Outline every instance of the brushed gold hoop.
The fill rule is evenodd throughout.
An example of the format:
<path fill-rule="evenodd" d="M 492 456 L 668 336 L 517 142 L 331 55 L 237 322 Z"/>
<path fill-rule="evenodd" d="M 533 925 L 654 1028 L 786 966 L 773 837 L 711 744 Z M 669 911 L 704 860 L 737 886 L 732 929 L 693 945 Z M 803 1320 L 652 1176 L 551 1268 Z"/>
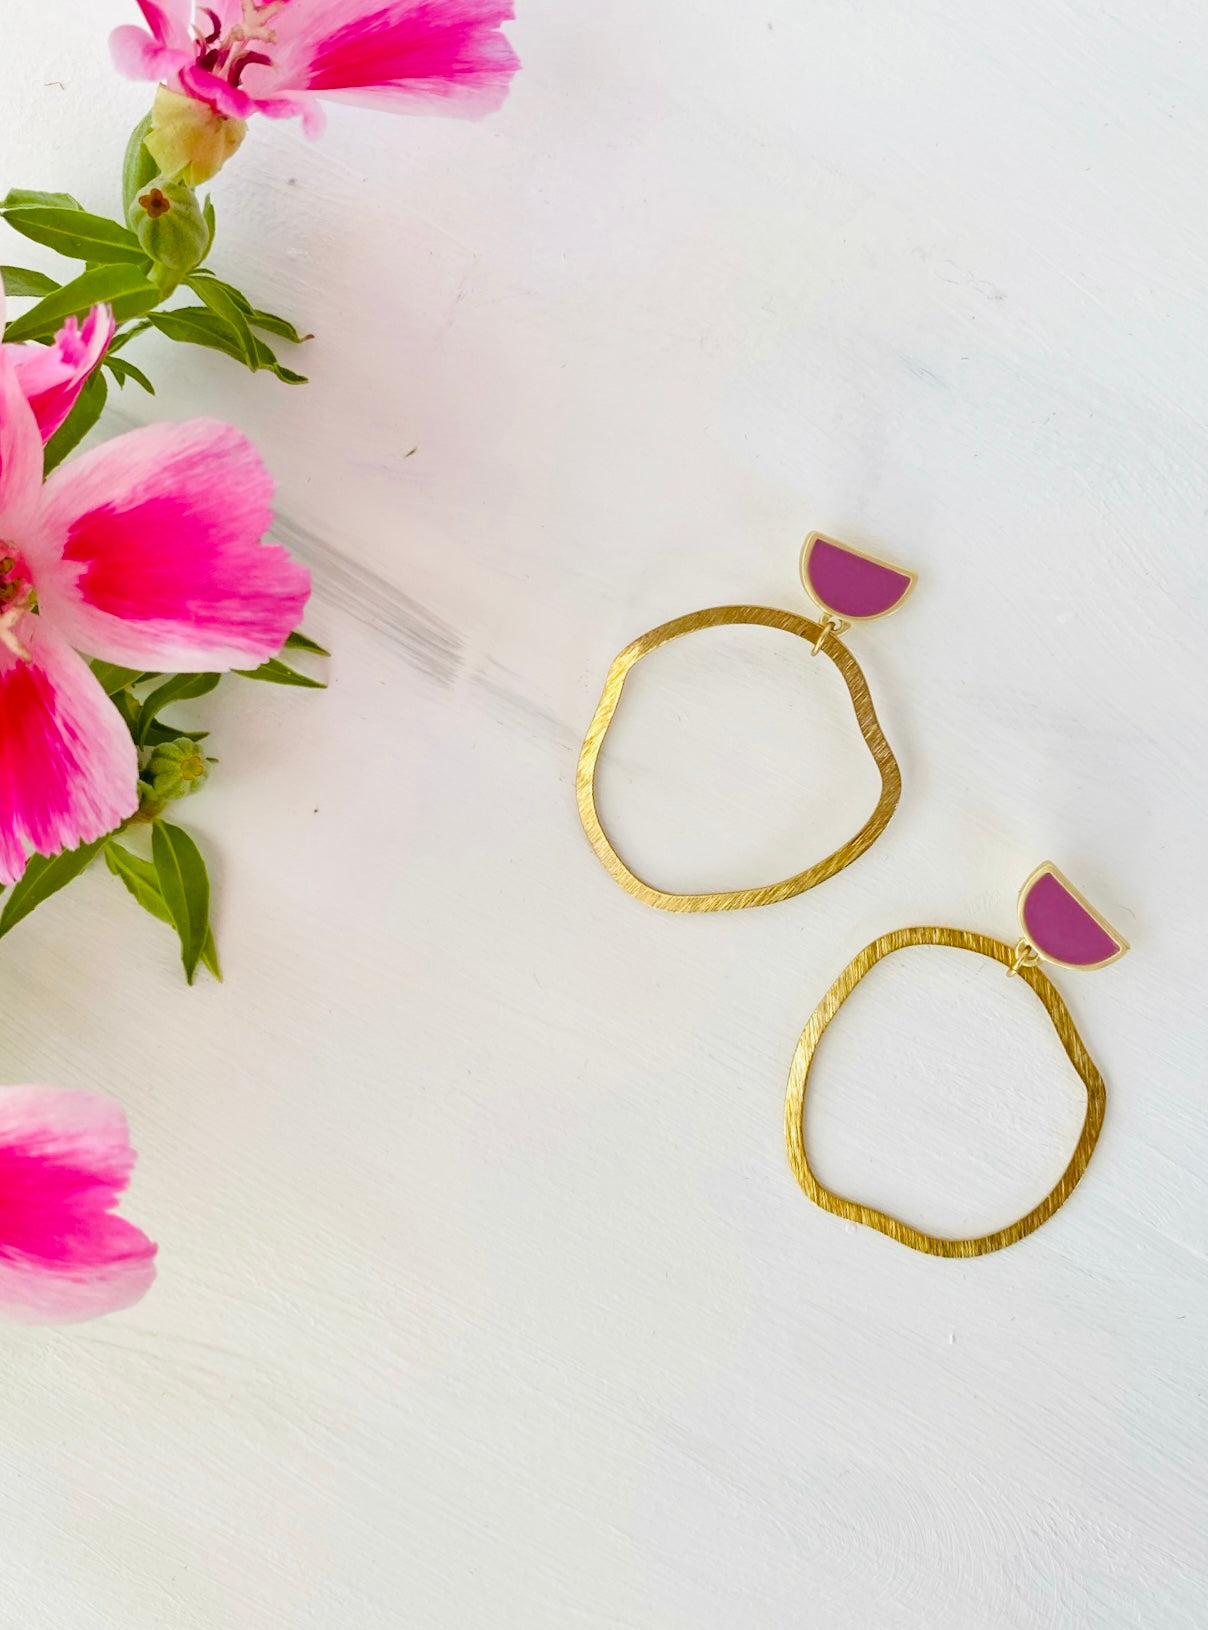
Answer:
<path fill-rule="evenodd" d="M 785 1135 L 790 1164 L 800 1186 L 815 1204 L 839 1217 L 869 1226 L 918 1251 L 942 1257 L 968 1258 L 987 1254 L 1021 1240 L 1048 1220 L 1070 1195 L 1086 1169 L 1099 1136 L 1105 1114 L 1106 1094 L 1103 1079 L 1088 1053 L 1060 994 L 1040 968 L 1020 956 L 1018 948 L 980 933 L 943 927 L 926 926 L 895 930 L 868 944 L 831 985 L 809 1020 L 799 1040 L 790 1069 L 785 1111 Z M 1006 1227 L 980 1237 L 948 1238 L 929 1234 L 873 1208 L 834 1194 L 820 1183 L 812 1172 L 805 1147 L 803 1118 L 808 1076 L 823 1033 L 862 978 L 886 956 L 906 947 L 931 945 L 950 947 L 986 956 L 1017 976 L 1034 991 L 1047 1012 L 1063 1048 L 1086 1090 L 1087 1106 L 1082 1129 L 1070 1161 L 1056 1185 L 1034 1209 Z"/>
<path fill-rule="evenodd" d="M 625 891 L 648 906 L 679 913 L 743 909 L 787 900 L 834 876 L 867 850 L 889 823 L 902 793 L 900 768 L 879 724 L 865 677 L 854 657 L 826 621 L 820 623 L 791 612 L 763 607 L 739 605 L 716 607 L 681 616 L 642 635 L 623 650 L 612 662 L 600 701 L 581 749 L 576 778 L 576 794 L 580 819 L 591 846 L 608 872 Z M 595 803 L 595 780 L 598 758 L 630 671 L 642 658 L 668 642 L 698 630 L 726 625 L 757 625 L 781 630 L 803 639 L 833 662 L 848 690 L 862 736 L 881 776 L 881 792 L 872 814 L 855 835 L 823 860 L 780 882 L 756 888 L 684 894 L 662 890 L 640 879 L 620 858 L 604 830 Z"/>

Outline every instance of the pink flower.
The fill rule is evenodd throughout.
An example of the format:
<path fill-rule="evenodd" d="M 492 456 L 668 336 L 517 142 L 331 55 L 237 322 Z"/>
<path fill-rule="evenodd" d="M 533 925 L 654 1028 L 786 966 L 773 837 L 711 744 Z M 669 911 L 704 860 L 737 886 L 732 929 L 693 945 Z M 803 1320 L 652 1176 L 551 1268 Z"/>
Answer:
<path fill-rule="evenodd" d="M 115 30 L 110 40 L 117 68 L 131 78 L 162 80 L 173 90 L 200 100 L 224 117 L 243 120 L 256 111 L 278 118 L 301 115 L 309 135 L 323 128 L 319 97 L 410 112 L 435 111 L 475 117 L 498 108 L 520 63 L 499 27 L 513 16 L 512 0 L 214 0 L 206 6 L 187 0 L 137 0 L 148 30 L 130 24 Z"/>
<path fill-rule="evenodd" d="M 18 382 L 34 413 L 43 442 L 47 441 L 67 418 L 82 388 L 103 357 L 114 336 L 115 324 L 111 308 L 105 305 L 93 307 L 82 328 L 75 317 L 68 318 L 50 346 L 33 343 L 8 347 Z"/>
<path fill-rule="evenodd" d="M 213 671 L 254 666 L 276 652 L 299 619 L 309 593 L 309 574 L 279 546 L 260 543 L 271 522 L 272 481 L 251 444 L 233 427 L 207 420 L 157 425 L 123 435 L 61 466 L 43 483 L 42 441 L 35 415 L 21 388 L 11 347 L 0 347 L 0 882 L 12 883 L 24 873 L 27 846 L 47 855 L 100 837 L 134 813 L 137 806 L 137 756 L 128 729 L 80 653 L 141 670 Z"/>
<path fill-rule="evenodd" d="M 125 1116 L 115 1103 L 88 1093 L 33 1086 L 0 1087 L 0 1317 L 27 1323 L 73 1323 L 125 1308 L 140 1300 L 154 1279 L 156 1246 L 137 1228 L 113 1213 L 128 1180 L 136 1157 L 129 1143 Z"/>

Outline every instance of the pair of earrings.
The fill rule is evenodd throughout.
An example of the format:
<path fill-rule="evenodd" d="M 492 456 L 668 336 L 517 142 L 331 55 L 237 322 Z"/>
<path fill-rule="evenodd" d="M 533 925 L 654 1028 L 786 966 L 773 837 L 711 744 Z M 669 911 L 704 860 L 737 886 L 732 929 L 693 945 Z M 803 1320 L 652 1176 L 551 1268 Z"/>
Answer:
<path fill-rule="evenodd" d="M 940 926 L 907 927 L 884 934 L 863 949 L 824 995 L 800 1036 L 789 1073 L 784 1131 L 791 1167 L 804 1192 L 815 1204 L 840 1217 L 869 1226 L 914 1249 L 944 1257 L 972 1257 L 998 1250 L 1036 1230 L 1064 1203 L 1087 1167 L 1101 1129 L 1105 1107 L 1105 1086 L 1057 989 L 1039 966 L 1041 960 L 1071 968 L 1100 968 L 1122 957 L 1128 946 L 1056 867 L 1046 862 L 1023 885 L 1017 906 L 1021 936 L 1014 945 L 979 932 Z M 906 600 L 916 575 L 815 532 L 802 547 L 801 572 L 804 586 L 822 610 L 819 620 L 783 610 L 745 605 L 715 607 L 679 617 L 639 637 L 615 658 L 580 754 L 576 784 L 579 815 L 594 852 L 617 883 L 644 904 L 674 912 L 736 910 L 787 900 L 830 878 L 861 856 L 887 827 L 901 796 L 901 771 L 879 723 L 863 671 L 841 638 L 853 625 L 886 616 Z M 910 946 L 945 946 L 988 957 L 1025 982 L 1039 998 L 1086 1092 L 1086 1113 L 1075 1150 L 1060 1180 L 1037 1206 L 1005 1228 L 978 1237 L 952 1238 L 930 1235 L 880 1211 L 839 1196 L 823 1186 L 812 1172 L 805 1146 L 803 1116 L 809 1074 L 821 1036 L 861 979 L 886 956 Z M 664 891 L 642 880 L 624 863 L 604 830 L 596 805 L 595 780 L 599 755 L 630 672 L 644 656 L 675 639 L 705 628 L 738 624 L 775 628 L 798 636 L 835 665 L 849 693 L 859 729 L 880 774 L 881 791 L 874 810 L 856 834 L 824 859 L 780 882 L 747 889 L 689 894 Z"/>

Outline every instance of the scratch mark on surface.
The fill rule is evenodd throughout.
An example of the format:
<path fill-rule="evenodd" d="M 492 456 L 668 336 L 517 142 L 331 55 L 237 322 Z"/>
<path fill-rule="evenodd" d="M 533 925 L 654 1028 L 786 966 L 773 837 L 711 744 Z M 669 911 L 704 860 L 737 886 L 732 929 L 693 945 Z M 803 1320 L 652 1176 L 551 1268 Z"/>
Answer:
<path fill-rule="evenodd" d="M 392 642 L 416 668 L 443 686 L 453 686 L 462 665 L 463 641 L 453 628 L 409 596 L 366 567 L 348 558 L 307 528 L 278 513 L 272 534 L 310 567 L 322 596 Z"/>
<path fill-rule="evenodd" d="M 569 749 L 577 748 L 579 736 L 571 726 L 543 705 L 526 696 L 518 689 L 516 676 L 489 658 L 487 664 L 473 674 L 472 681 L 474 688 L 485 693 L 530 727 L 538 727 L 534 734 L 550 738 Z"/>

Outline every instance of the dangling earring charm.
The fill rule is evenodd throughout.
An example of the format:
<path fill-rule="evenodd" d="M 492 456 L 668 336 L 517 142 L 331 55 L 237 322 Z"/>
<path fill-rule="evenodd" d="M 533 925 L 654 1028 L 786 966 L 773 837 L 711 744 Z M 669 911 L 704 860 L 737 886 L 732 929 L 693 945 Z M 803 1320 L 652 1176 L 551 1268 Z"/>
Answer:
<path fill-rule="evenodd" d="M 1127 943 L 1052 864 L 1046 863 L 1033 872 L 1020 891 L 1018 914 L 1022 936 L 1014 946 L 976 932 L 943 927 L 906 928 L 887 933 L 864 948 L 827 991 L 801 1035 L 790 1069 L 785 1114 L 785 1131 L 790 1165 L 805 1194 L 820 1207 L 845 1219 L 867 1225 L 916 1250 L 944 1257 L 972 1257 L 996 1251 L 1025 1237 L 1050 1218 L 1067 1199 L 1089 1163 L 1101 1129 L 1105 1107 L 1105 1088 L 1101 1075 L 1086 1050 L 1063 999 L 1038 964 L 1042 959 L 1065 967 L 1087 969 L 1105 967 L 1126 953 Z M 1008 975 L 1021 978 L 1039 997 L 1087 1094 L 1087 1107 L 1080 1137 L 1065 1171 L 1051 1192 L 1029 1213 L 1004 1228 L 977 1238 L 944 1238 L 925 1233 L 878 1210 L 833 1194 L 818 1181 L 810 1166 L 804 1142 L 803 1112 L 809 1073 L 822 1035 L 862 978 L 885 957 L 904 948 L 922 945 L 946 946 L 986 956 L 1004 966 Z"/>
<path fill-rule="evenodd" d="M 582 825 L 596 855 L 621 888 L 647 905 L 677 913 L 743 909 L 793 898 L 839 872 L 865 852 L 887 826 L 902 793 L 898 763 L 880 727 L 863 672 L 841 638 L 854 623 L 877 619 L 897 608 L 915 585 L 915 575 L 815 532 L 805 541 L 800 562 L 804 585 L 823 610 L 820 622 L 788 611 L 745 605 L 715 607 L 683 616 L 654 629 L 635 640 L 616 657 L 607 676 L 604 692 L 581 749 L 576 781 L 577 801 Z M 759 887 L 689 894 L 667 892 L 642 880 L 620 858 L 603 828 L 595 802 L 595 778 L 599 755 L 631 669 L 645 656 L 670 641 L 699 630 L 730 624 L 763 626 L 794 634 L 834 663 L 849 692 L 858 725 L 881 776 L 881 792 L 873 812 L 858 832 L 836 851 L 786 880 Z"/>

